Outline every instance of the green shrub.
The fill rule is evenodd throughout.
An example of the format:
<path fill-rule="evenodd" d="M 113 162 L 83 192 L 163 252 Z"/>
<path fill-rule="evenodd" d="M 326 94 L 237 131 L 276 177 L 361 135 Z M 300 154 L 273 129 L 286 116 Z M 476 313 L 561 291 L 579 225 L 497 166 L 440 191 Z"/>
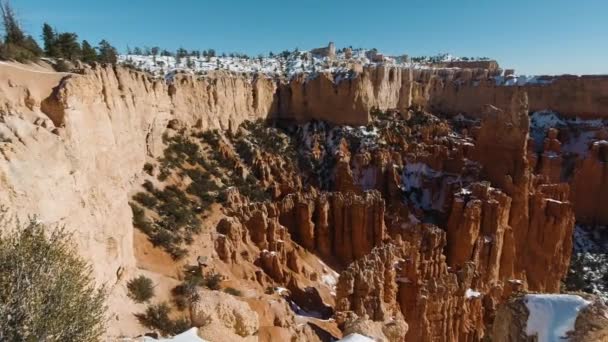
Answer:
<path fill-rule="evenodd" d="M 178 334 L 186 330 L 190 327 L 190 322 L 182 318 L 174 321 L 169 317 L 170 309 L 166 302 L 161 303 L 148 306 L 145 312 L 135 315 L 141 324 L 151 329 L 157 329 L 164 335 L 173 335 Z"/>
<path fill-rule="evenodd" d="M 104 332 L 105 318 L 105 288 L 96 288 L 90 267 L 75 251 L 71 243 L 71 236 L 62 228 L 44 226 L 33 219 L 24 225 L 7 219 L 0 213 L 0 254 L 0 330 L 0 341 L 98 341 Z"/>
<path fill-rule="evenodd" d="M 152 209 L 155 207 L 158 202 L 158 201 L 155 197 L 150 195 L 150 194 L 142 192 L 140 192 L 133 196 L 133 199 L 147 208 Z"/>
<path fill-rule="evenodd" d="M 142 187 L 148 191 L 148 192 L 153 193 L 155 192 L 155 188 L 152 182 L 148 180 L 147 180 L 143 183 Z"/>
<path fill-rule="evenodd" d="M 153 174 L 154 169 L 154 165 L 150 163 L 145 163 L 143 168 L 145 172 L 152 176 Z"/>
<path fill-rule="evenodd" d="M 65 61 L 61 59 L 60 59 L 53 65 L 53 69 L 58 72 L 70 72 L 71 70 L 71 68 L 69 64 Z"/>
<path fill-rule="evenodd" d="M 147 235 L 151 235 L 153 231 L 153 228 L 151 223 L 145 219 L 145 214 L 143 209 L 142 209 L 134 203 L 129 203 L 132 209 L 133 215 L 133 226 L 139 229 Z"/>
<path fill-rule="evenodd" d="M 154 286 L 152 280 L 144 275 L 140 275 L 140 276 L 131 280 L 127 284 L 127 288 L 129 292 L 129 297 L 138 303 L 142 303 L 147 301 L 154 296 Z"/>
<path fill-rule="evenodd" d="M 242 296 L 242 292 L 240 290 L 230 287 L 228 287 L 224 289 L 224 293 L 225 292 L 234 296 Z"/>
<path fill-rule="evenodd" d="M 207 274 L 204 278 L 204 286 L 212 290 L 219 290 L 220 288 L 220 284 L 222 280 L 222 276 L 221 275 L 217 273 L 212 273 L 214 274 Z"/>

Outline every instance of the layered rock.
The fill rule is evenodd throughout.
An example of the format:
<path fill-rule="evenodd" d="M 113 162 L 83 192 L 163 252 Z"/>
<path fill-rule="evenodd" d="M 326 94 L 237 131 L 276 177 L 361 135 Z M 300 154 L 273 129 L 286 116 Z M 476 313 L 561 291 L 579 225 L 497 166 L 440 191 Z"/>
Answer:
<path fill-rule="evenodd" d="M 586 156 L 576 166 L 571 184 L 572 184 L 572 200 L 575 204 L 577 220 L 590 224 L 604 224 L 608 222 L 608 210 L 606 210 L 606 204 L 608 200 L 608 195 L 605 190 L 608 185 L 608 173 L 607 162 L 608 143 L 602 140 L 593 143 Z"/>
<path fill-rule="evenodd" d="M 257 340 L 255 336 L 259 328 L 259 319 L 257 313 L 250 308 L 248 304 L 235 298 L 235 297 L 221 292 L 205 290 L 199 290 L 198 295 L 201 299 L 192 304 L 190 312 L 192 325 L 199 328 L 199 334 L 204 338 L 210 340 L 229 340 L 234 341 Z"/>
<path fill-rule="evenodd" d="M 293 194 L 283 200 L 280 207 L 282 224 L 291 229 L 292 234 L 298 242 L 311 251 L 317 251 L 321 257 L 331 258 L 345 265 L 369 253 L 373 247 L 379 245 L 386 237 L 386 228 L 384 222 L 384 201 L 379 193 L 374 190 L 360 195 L 351 192 L 343 193 L 323 193 Z"/>
<path fill-rule="evenodd" d="M 400 229 L 403 242 L 399 236 L 394 244 L 388 244 L 373 250 L 371 254 L 352 264 L 341 274 L 337 289 L 336 307 L 338 322 L 347 326 L 360 317 L 367 317 L 371 320 L 382 323 L 388 319 L 398 322 L 404 317 L 408 327 L 407 335 L 394 338 L 390 341 L 400 341 L 404 340 L 423 341 L 480 340 L 484 335 L 483 310 L 479 296 L 465 296 L 466 290 L 471 284 L 471 276 L 458 276 L 454 273 L 449 273 L 442 250 L 445 245 L 445 234 L 436 227 L 425 225 L 418 225 Z"/>

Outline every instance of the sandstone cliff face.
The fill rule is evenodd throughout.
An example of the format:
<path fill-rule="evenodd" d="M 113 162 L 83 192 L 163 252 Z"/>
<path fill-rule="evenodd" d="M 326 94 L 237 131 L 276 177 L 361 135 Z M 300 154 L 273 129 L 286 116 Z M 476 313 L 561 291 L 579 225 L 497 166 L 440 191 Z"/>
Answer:
<path fill-rule="evenodd" d="M 508 107 L 514 94 L 522 90 L 528 93 L 530 111 L 550 110 L 572 117 L 607 117 L 608 113 L 605 108 L 605 103 L 608 98 L 608 78 L 601 76 L 566 76 L 548 77 L 545 84 L 528 84 L 522 87 L 496 85 L 496 81 L 489 77 L 495 74 L 490 65 L 483 68 L 448 69 L 409 69 L 389 66 L 367 67 L 352 72 L 346 77 L 328 74 L 322 74 L 310 80 L 303 76 L 292 80 L 288 84 L 279 86 L 279 106 L 278 117 L 303 121 L 314 119 L 321 119 L 336 123 L 356 125 L 364 125 L 370 121 L 369 113 L 374 108 L 403 110 L 413 106 L 440 113 L 479 115 L 487 104 L 500 108 Z"/>
<path fill-rule="evenodd" d="M 605 190 L 608 185 L 606 182 L 608 178 L 606 178 L 608 170 L 606 160 L 606 153 L 608 150 L 608 146 L 605 141 L 598 141 L 593 143 L 585 158 L 579 161 L 576 167 L 572 181 L 572 199 L 576 204 L 576 211 L 577 217 L 580 221 L 592 224 L 605 224 L 608 220 L 608 213 L 605 206 L 608 194 Z"/>
<path fill-rule="evenodd" d="M 302 246 L 312 251 L 317 251 L 322 257 L 333 258 L 340 263 L 345 265 L 368 254 L 374 246 L 380 245 L 386 237 L 386 228 L 384 222 L 384 201 L 378 192 L 369 192 L 359 196 L 351 192 L 343 193 L 338 193 L 299 195 L 288 196 L 282 203 L 280 208 L 282 224 L 291 228 L 292 234 Z"/>
<path fill-rule="evenodd" d="M 170 120 L 177 119 L 187 125 L 228 129 L 246 119 L 265 118 L 269 110 L 266 99 L 273 96 L 273 83 L 265 79 L 250 81 L 237 78 L 222 78 L 197 81 L 187 78 L 180 78 L 170 87 L 159 81 L 151 80 L 141 73 L 122 68 L 102 67 L 86 70 L 84 75 L 69 75 L 32 71 L 24 67 L 3 65 L 0 69 L 4 76 L 0 91 L 2 103 L 0 182 L 0 201 L 21 217 L 36 213 L 44 223 L 63 225 L 76 232 L 75 239 L 81 252 L 93 265 L 95 278 L 115 289 L 110 298 L 110 310 L 115 314 L 120 312 L 118 322 L 110 327 L 110 335 L 123 333 L 123 323 L 134 319 L 122 303 L 127 299 L 122 286 L 112 286 L 124 279 L 135 266 L 133 251 L 133 229 L 127 194 L 137 182 L 146 158 L 154 158 L 162 153 L 161 137 Z"/>

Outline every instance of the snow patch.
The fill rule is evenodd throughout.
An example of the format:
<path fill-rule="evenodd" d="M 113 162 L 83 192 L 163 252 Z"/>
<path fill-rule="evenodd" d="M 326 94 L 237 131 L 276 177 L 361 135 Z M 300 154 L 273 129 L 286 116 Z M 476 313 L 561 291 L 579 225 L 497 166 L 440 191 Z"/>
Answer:
<path fill-rule="evenodd" d="M 340 340 L 337 341 L 339 342 L 374 342 L 374 340 L 366 336 L 357 333 L 353 333 L 348 335 L 347 336 Z"/>
<path fill-rule="evenodd" d="M 551 342 L 558 341 L 566 337 L 568 332 L 574 330 L 574 325 L 579 311 L 591 303 L 576 295 L 556 294 L 529 294 L 524 297 L 524 301 L 529 311 L 528 321 L 526 327 L 526 334 L 529 336 L 537 336 L 539 342 Z"/>
<path fill-rule="evenodd" d="M 175 342 L 208 342 L 200 338 L 197 333 L 197 328 L 192 328 L 184 332 L 171 338 L 163 339 L 156 339 L 149 337 L 144 337 L 143 341 L 146 342 Z"/>
<path fill-rule="evenodd" d="M 481 293 L 477 291 L 473 291 L 475 290 L 468 288 L 465 292 L 465 298 L 470 299 L 474 298 L 478 298 L 481 297 Z"/>

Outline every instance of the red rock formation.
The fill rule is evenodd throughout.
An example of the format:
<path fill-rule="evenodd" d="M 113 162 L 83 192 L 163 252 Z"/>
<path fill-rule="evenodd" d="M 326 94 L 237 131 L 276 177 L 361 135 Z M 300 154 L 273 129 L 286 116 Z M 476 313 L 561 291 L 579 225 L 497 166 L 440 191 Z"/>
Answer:
<path fill-rule="evenodd" d="M 591 224 L 608 222 L 608 212 L 607 208 L 608 198 L 608 181 L 608 149 L 608 142 L 601 140 L 594 143 L 591 148 L 586 157 L 577 164 L 571 184 L 572 188 L 572 200 L 575 206 L 577 220 L 582 222 Z"/>
<path fill-rule="evenodd" d="M 541 156 L 540 165 L 538 173 L 544 176 L 549 182 L 560 182 L 562 166 L 563 161 L 561 155 L 561 143 L 557 138 L 558 130 L 554 128 L 550 128 L 543 145 L 543 152 Z"/>
<path fill-rule="evenodd" d="M 478 288 L 487 289 L 493 284 L 500 280 L 500 269 L 504 243 L 505 232 L 511 233 L 511 228 L 508 224 L 511 205 L 511 198 L 499 190 L 491 187 L 486 183 L 476 183 L 463 190 L 455 196 L 447 227 L 447 264 L 455 270 L 463 268 L 470 262 L 474 262 L 479 278 Z M 508 250 L 513 246 L 507 246 Z"/>
<path fill-rule="evenodd" d="M 290 228 L 292 234 L 297 241 L 311 251 L 317 251 L 323 257 L 333 258 L 337 261 L 345 265 L 369 253 L 373 247 L 379 245 L 386 237 L 386 229 L 384 223 L 384 201 L 378 192 L 372 191 L 358 195 L 352 192 L 344 193 L 317 193 L 293 194 L 286 197 L 280 204 L 281 223 Z"/>
<path fill-rule="evenodd" d="M 484 335 L 482 299 L 465 295 L 465 289 L 471 285 L 471 277 L 464 277 L 460 281 L 454 273 L 449 273 L 442 250 L 445 245 L 445 234 L 436 227 L 425 225 L 418 225 L 401 230 L 404 241 L 398 238 L 394 243 L 375 248 L 369 255 L 352 264 L 341 275 L 337 290 L 337 305 L 338 317 L 349 317 L 349 312 L 353 312 L 357 317 L 365 315 L 373 320 L 382 322 L 388 318 L 400 320 L 402 314 L 409 327 L 405 340 L 412 341 L 433 341 L 480 340 Z"/>

